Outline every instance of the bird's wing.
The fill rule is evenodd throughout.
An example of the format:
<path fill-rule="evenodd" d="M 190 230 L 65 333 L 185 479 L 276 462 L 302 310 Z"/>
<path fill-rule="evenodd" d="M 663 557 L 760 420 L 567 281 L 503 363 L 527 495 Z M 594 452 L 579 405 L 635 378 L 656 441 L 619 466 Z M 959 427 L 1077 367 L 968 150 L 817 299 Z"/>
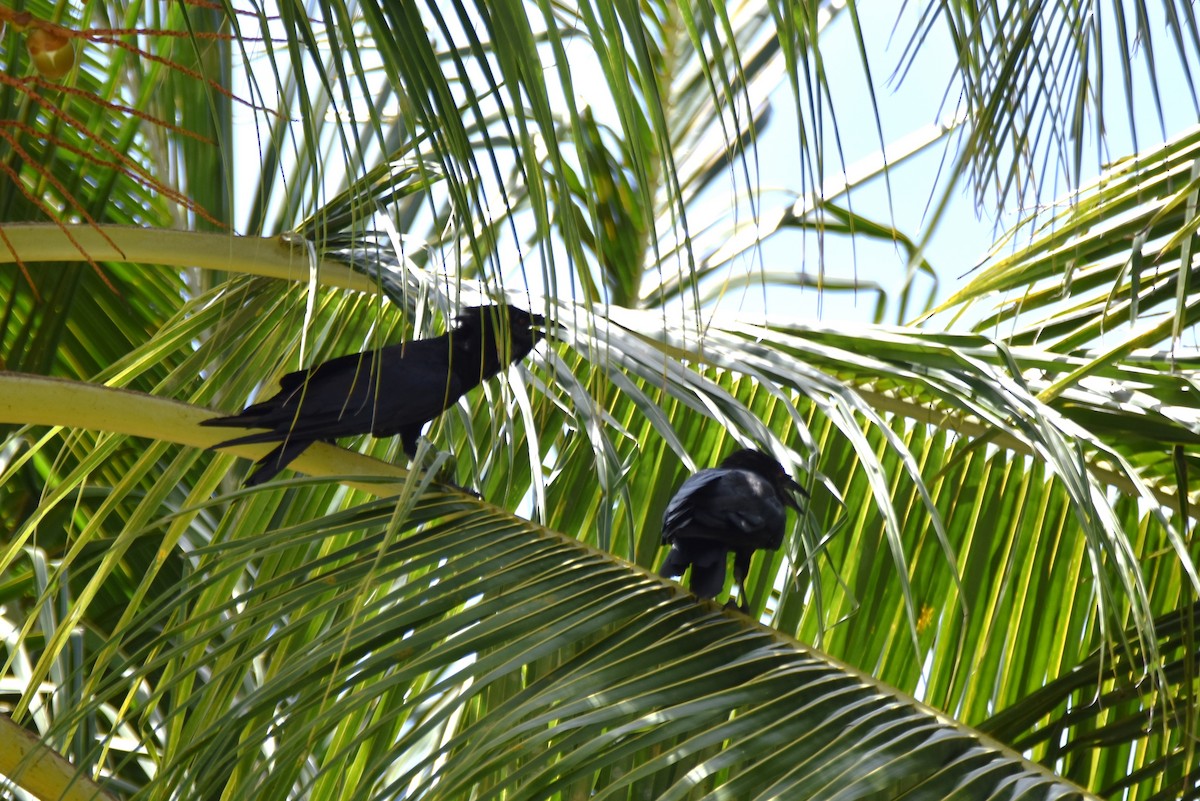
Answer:
<path fill-rule="evenodd" d="M 369 432 L 379 436 L 390 436 L 415 425 L 419 428 L 442 412 L 462 394 L 459 378 L 452 374 L 446 361 L 447 348 L 443 338 L 390 345 L 377 351 L 349 354 L 282 377 L 278 394 L 250 406 L 238 414 L 204 421 L 205 425 L 271 429 L 266 433 L 243 436 L 237 442 L 276 441 L 286 437 L 311 440 L 330 440 L 349 435 Z"/>
<path fill-rule="evenodd" d="M 662 529 L 662 542 L 667 543 L 673 542 L 676 535 L 690 526 L 697 512 L 697 509 L 712 492 L 715 485 L 722 480 L 721 469 L 704 469 L 688 477 L 672 498 L 664 513 Z"/>
<path fill-rule="evenodd" d="M 686 481 L 669 505 L 664 517 L 663 542 L 672 542 L 678 535 L 693 539 L 707 539 L 756 548 L 778 548 L 782 541 L 787 514 L 772 485 L 760 476 L 744 470 L 716 468 L 700 471 Z"/>
<path fill-rule="evenodd" d="M 376 370 L 387 376 L 397 365 L 436 364 L 444 368 L 449 352 L 449 343 L 446 335 L 436 337 L 402 342 L 375 349 L 333 358 L 307 369 L 289 373 L 280 379 L 281 390 L 290 391 L 301 387 L 305 381 L 330 382 L 353 382 L 356 376 L 365 372 L 373 377 Z"/>
<path fill-rule="evenodd" d="M 392 436 L 414 425 L 419 428 L 440 414 L 461 395 L 457 378 L 443 365 L 430 361 L 389 358 L 384 353 L 374 366 L 345 365 L 334 371 L 314 371 L 306 383 L 295 389 L 273 415 L 276 429 L 286 431 L 289 436 L 314 439 L 333 439 L 354 434 L 370 433 L 380 437 Z"/>
<path fill-rule="evenodd" d="M 362 421 L 372 419 L 376 384 L 375 371 L 379 358 L 378 354 L 360 353 L 341 357 L 318 365 L 311 369 L 287 374 L 280 382 L 281 391 L 266 400 L 248 407 L 240 414 L 223 420 L 219 425 L 235 425 L 240 421 L 243 426 L 272 429 L 277 435 L 308 440 L 331 439 L 368 430 Z"/>
<path fill-rule="evenodd" d="M 464 388 L 460 378 L 448 368 L 447 363 L 434 360 L 405 360 L 394 367 L 386 366 L 378 386 L 381 398 L 378 412 L 371 430 L 375 436 L 392 436 L 414 427 L 421 428 L 456 402 L 469 387 Z"/>
<path fill-rule="evenodd" d="M 340 392 L 344 400 L 354 386 L 365 388 L 373 383 L 370 373 L 376 355 L 370 351 L 338 357 L 310 368 L 288 373 L 279 380 L 280 391 L 271 397 L 247 407 L 237 414 L 204 420 L 200 425 L 225 427 L 261 428 L 274 429 L 274 434 L 266 434 L 251 438 L 241 438 L 236 442 L 275 441 L 275 434 L 293 433 L 298 411 L 302 403 L 306 415 L 322 406 L 317 397 L 333 396 Z"/>
<path fill-rule="evenodd" d="M 373 362 L 379 358 L 379 352 L 365 351 L 337 357 L 310 367 L 286 374 L 279 381 L 281 393 L 290 393 L 302 387 L 306 380 L 317 378 L 321 380 L 352 380 L 354 373 L 363 369 L 371 369 Z"/>

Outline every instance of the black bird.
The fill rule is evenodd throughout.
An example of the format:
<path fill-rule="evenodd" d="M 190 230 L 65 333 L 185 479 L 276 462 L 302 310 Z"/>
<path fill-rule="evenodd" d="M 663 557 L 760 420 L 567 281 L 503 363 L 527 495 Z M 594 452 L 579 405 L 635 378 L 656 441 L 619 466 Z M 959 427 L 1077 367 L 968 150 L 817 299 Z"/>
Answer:
<path fill-rule="evenodd" d="M 739 589 L 739 609 L 748 611 L 747 596 L 743 583 L 748 572 L 753 551 L 757 549 L 778 549 L 782 543 L 786 519 L 785 504 L 800 512 L 800 507 L 791 492 L 807 493 L 785 471 L 775 459 L 757 450 L 741 449 L 726 457 L 718 467 L 700 470 L 685 481 L 667 506 L 663 519 L 662 543 L 672 545 L 659 575 L 675 578 L 682 575 L 688 566 L 692 567 L 689 588 L 700 598 L 713 598 L 725 584 L 727 553 L 734 552 L 734 577 Z"/>
<path fill-rule="evenodd" d="M 217 443 L 214 447 L 277 441 L 279 445 L 259 461 L 245 484 L 253 487 L 273 477 L 314 442 L 367 433 L 380 437 L 399 435 L 406 455 L 414 458 L 422 428 L 474 387 L 526 356 L 544 334 L 530 327 L 544 324 L 544 318 L 511 306 L 465 307 L 456 319 L 457 325 L 442 336 L 405 342 L 336 358 L 282 377 L 278 394 L 248 407 L 239 414 L 204 420 L 201 425 L 269 429 Z"/>

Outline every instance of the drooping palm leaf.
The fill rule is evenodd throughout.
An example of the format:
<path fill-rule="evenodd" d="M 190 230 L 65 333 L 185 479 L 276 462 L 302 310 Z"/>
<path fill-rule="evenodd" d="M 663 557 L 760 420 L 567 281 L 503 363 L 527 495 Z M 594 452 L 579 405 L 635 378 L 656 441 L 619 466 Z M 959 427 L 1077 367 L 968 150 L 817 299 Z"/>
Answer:
<path fill-rule="evenodd" d="M 218 236 L 187 253 L 162 233 L 158 249 L 123 252 L 86 225 L 64 254 L 74 272 L 48 265 L 27 238 L 18 251 L 35 285 L 66 276 L 44 306 L 31 292 L 9 294 L 3 355 L 12 365 L 232 411 L 289 368 L 439 327 L 445 314 L 488 283 L 515 291 L 571 322 L 531 365 L 451 411 L 430 433 L 459 459 L 459 479 L 578 538 L 651 567 L 657 556 L 657 515 L 685 471 L 715 460 L 736 442 L 758 441 L 812 470 L 813 505 L 784 553 L 756 559 L 749 595 L 773 623 L 973 724 L 1006 707 L 1039 712 L 1005 728 L 1036 758 L 1096 789 L 1184 794 L 1195 760 L 1185 741 L 1194 695 L 1186 620 L 1166 617 L 1195 582 L 1181 499 L 1194 497 L 1195 390 L 1173 363 L 1117 345 L 1102 354 L 1047 352 L 1026 339 L 959 337 L 902 328 L 799 325 L 774 313 L 752 321 L 645 309 L 669 283 L 696 307 L 694 264 L 719 285 L 739 248 L 703 245 L 701 233 L 757 241 L 756 220 L 822 228 L 836 212 L 847 236 L 888 231 L 853 208 L 821 210 L 821 192 L 837 183 L 836 145 L 822 136 L 828 89 L 818 43 L 831 6 L 437 5 L 331 3 L 228 16 L 234 40 L 219 34 L 213 9 L 180 4 L 142 21 L 159 32 L 130 50 L 87 50 L 79 87 L 89 123 L 57 138 L 14 128 L 46 154 L 35 163 L 0 149 L 26 183 L 5 185 L 4 208 L 26 219 L 31 186 L 109 215 L 103 219 L 160 224 L 182 191 L 230 224 L 216 165 L 229 168 L 225 53 L 266 54 L 245 97 L 260 106 L 266 167 L 235 172 L 262 181 L 250 225 L 270 232 L 301 228 L 263 267 L 243 268 L 246 241 Z M 533 795 L 603 786 L 696 793 L 821 785 L 797 758 L 823 735 L 804 706 L 793 718 L 735 696 L 721 679 L 760 644 L 738 632 L 714 658 L 735 666 L 657 688 L 679 699 L 660 728 L 643 698 L 624 694 L 593 714 L 607 725 L 552 733 L 513 720 L 593 722 L 570 706 L 592 663 L 578 626 L 618 626 L 608 640 L 658 664 L 686 664 L 647 620 L 686 620 L 722 643 L 726 629 L 693 608 L 636 605 L 662 585 L 594 552 L 577 558 L 558 540 L 470 499 L 428 533 L 439 544 L 421 557 L 382 564 L 363 528 L 417 548 L 407 500 L 386 523 L 347 518 L 369 488 L 298 481 L 239 495 L 231 456 L 203 454 L 187 432 L 201 412 L 156 401 L 126 430 L 80 403 L 67 431 L 19 428 L 0 447 L 0 518 L 12 535 L 4 541 L 5 677 L 20 676 L 1 701 L 84 765 L 121 707 L 127 715 L 105 764 L 119 767 L 112 788 L 173 796 L 201 777 L 225 777 L 227 793 L 354 795 L 356 777 L 411 778 L 416 788 L 519 787 Z M 965 161 L 1006 183 L 1003 148 L 987 120 L 1060 119 L 1048 94 L 1005 105 L 1028 54 L 1059 53 L 1039 37 L 1076 11 L 943 9 L 961 32 L 971 107 L 1000 113 L 967 116 Z M 790 79 L 807 166 L 781 217 L 764 214 L 753 147 L 772 80 Z M 447 593 L 473 576 L 480 601 L 439 610 L 408 674 L 385 663 L 406 645 L 366 628 L 424 614 L 405 592 Z M 1036 694 L 1097 652 L 1120 674 L 1096 690 L 1119 705 L 1080 715 L 1084 695 Z M 686 728 L 699 783 L 685 790 L 646 743 L 670 743 Z M 993 783 L 957 788 L 967 798 L 1048 781 L 991 753 Z M 847 750 L 847 789 L 913 764 L 877 762 L 889 750 Z M 715 738 L 767 718 L 761 736 L 738 739 L 771 752 L 745 771 Z M 129 150 L 129 161 L 83 164 L 69 147 L 88 131 Z M 299 467 L 324 476 L 380 470 L 317 448 Z M 281 771 L 268 777 L 260 743 L 225 736 L 267 725 Z M 501 774 L 490 748 L 498 731 L 526 755 Z M 726 182 L 747 192 L 713 216 L 699 201 Z M 149 78 L 118 108 L 95 99 L 141 74 Z M 573 84 L 579 51 L 594 55 L 602 80 Z M 1027 36 L 989 47 L 985 39 L 1023 15 Z M 297 281 L 211 280 L 219 271 L 267 273 Z M 107 289 L 85 256 L 114 263 L 118 290 Z M 27 424 L 53 408 L 16 403 L 11 421 Z M 503 541 L 517 560 L 466 564 Z M 493 610 L 511 634 L 476 644 Z M 553 102 L 582 88 L 597 99 L 590 110 Z M 1180 733 L 1139 730 L 1179 709 Z M 874 732 L 870 705 L 846 704 L 860 729 Z M 6 80 L 3 91 L 35 108 L 27 82 Z M 626 690 L 617 673 L 637 660 L 594 673 L 595 681 Z M 1176 309 L 1194 306 L 1185 281 L 1173 282 Z M 752 691 L 789 692 L 771 676 L 750 681 Z M 436 749 L 473 758 L 416 765 Z M 614 308 L 566 302 L 571 287 Z M 208 267 L 181 276 L 140 262 Z M 1096 330 L 1093 300 L 1072 331 Z M 338 587 L 346 574 L 396 581 Z M 394 460 L 393 442 L 356 444 Z M 157 183 L 142 181 L 130 163 L 153 165 Z M 929 723 L 908 704 L 906 731 Z M 1168 28 L 1186 48 L 1187 16 Z M 19 289 L 27 275 L 6 267 L 3 278 Z M 329 268 L 334 260 L 353 261 L 360 274 Z M 712 722 L 742 701 L 741 716 Z M 42 20 L 59 11 L 30 4 Z"/>

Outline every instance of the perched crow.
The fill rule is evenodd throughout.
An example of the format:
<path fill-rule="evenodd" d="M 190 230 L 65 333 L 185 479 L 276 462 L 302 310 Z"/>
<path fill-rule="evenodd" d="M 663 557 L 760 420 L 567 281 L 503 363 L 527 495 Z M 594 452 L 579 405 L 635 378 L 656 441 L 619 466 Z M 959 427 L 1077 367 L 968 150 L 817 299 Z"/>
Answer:
<path fill-rule="evenodd" d="M 283 376 L 279 393 L 236 414 L 203 421 L 202 425 L 269 429 L 224 441 L 212 447 L 265 442 L 281 443 L 258 462 L 245 484 L 252 487 L 269 480 L 314 442 L 367 433 L 380 437 L 399 435 L 405 452 L 412 459 L 423 427 L 456 402 L 465 393 L 527 355 L 543 334 L 530 326 L 544 324 L 544 318 L 511 306 L 466 307 L 456 320 L 457 326 L 441 336 L 386 346 L 380 349 L 343 356 Z"/>
<path fill-rule="evenodd" d="M 663 517 L 662 542 L 672 546 L 659 573 L 665 577 L 680 577 L 688 566 L 692 567 L 689 587 L 699 597 L 712 598 L 720 592 L 725 582 L 727 553 L 735 553 L 734 577 L 739 589 L 739 609 L 748 610 L 744 580 L 748 572 L 753 551 L 757 549 L 777 549 L 782 543 L 786 519 L 785 505 L 801 511 L 791 491 L 805 492 L 772 457 L 755 450 L 741 449 L 724 458 L 719 467 L 701 470 L 688 478 L 670 501 Z"/>

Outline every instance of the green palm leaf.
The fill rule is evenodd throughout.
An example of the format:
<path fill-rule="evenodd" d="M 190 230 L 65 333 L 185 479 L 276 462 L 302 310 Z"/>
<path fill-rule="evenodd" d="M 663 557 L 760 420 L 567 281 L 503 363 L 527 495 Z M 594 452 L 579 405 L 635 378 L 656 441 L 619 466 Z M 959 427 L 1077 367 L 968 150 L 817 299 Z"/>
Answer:
<path fill-rule="evenodd" d="M 898 77 L 941 25 L 952 33 L 965 106 L 952 124 L 886 143 L 873 78 L 880 66 L 857 5 L 720 4 L 322 3 L 262 8 L 50 6 L 3 10 L 6 122 L 0 129 L 0 299 L 0 425 L 0 774 L 45 797 L 103 789 L 120 797 L 645 797 L 978 798 L 1082 797 L 1076 784 L 1115 799 L 1195 796 L 1195 446 L 1200 431 L 1188 334 L 1195 294 L 1188 275 L 1196 202 L 1192 131 L 1113 164 L 1016 250 L 1003 238 L 982 270 L 918 328 L 716 312 L 731 287 L 884 287 L 879 270 L 840 284 L 818 266 L 755 265 L 759 244 L 777 234 L 895 242 L 914 274 L 937 275 L 924 254 L 930 231 L 904 231 L 862 201 L 874 178 L 956 134 L 955 165 L 979 198 L 1042 197 L 1034 166 L 1049 152 L 1082 181 L 1087 111 L 1103 130 L 1099 59 L 1111 29 L 1127 56 L 1136 33 L 1155 67 L 1191 60 L 1190 10 L 1166 6 L 1166 37 L 1140 3 L 1106 29 L 1077 7 L 922 8 Z M 290 476 L 254 492 L 237 489 L 252 447 L 214 454 L 200 420 L 265 394 L 282 373 L 346 352 L 440 332 L 459 304 L 504 297 L 564 324 L 530 361 L 470 396 L 434 424 L 419 466 L 445 464 L 479 499 L 433 485 L 430 472 L 399 468 L 396 443 L 363 439 L 309 449 Z M 716 461 L 737 443 L 768 447 L 805 481 L 813 498 L 782 551 L 756 557 L 747 585 L 751 609 L 773 629 L 702 603 L 645 571 L 658 563 L 660 513 L 686 473 Z M 826 29 L 851 26 L 880 152 L 844 168 Z M 37 77 L 23 45 L 31 30 L 58 30 L 79 45 L 80 65 L 58 84 Z M 782 115 L 795 121 L 800 173 L 781 178 L 761 130 Z M 910 312 L 915 285 L 904 279 L 897 295 Z M 1122 62 L 1120 86 L 1132 97 L 1133 68 Z M 253 128 L 258 149 L 231 147 Z"/>

